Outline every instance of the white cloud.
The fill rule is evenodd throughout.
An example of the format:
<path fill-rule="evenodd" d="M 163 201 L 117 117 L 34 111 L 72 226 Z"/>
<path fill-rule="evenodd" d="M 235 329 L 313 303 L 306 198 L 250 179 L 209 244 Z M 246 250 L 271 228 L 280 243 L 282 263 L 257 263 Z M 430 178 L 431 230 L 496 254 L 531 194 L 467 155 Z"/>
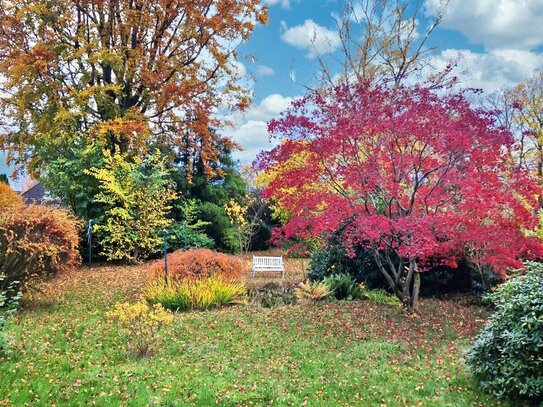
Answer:
<path fill-rule="evenodd" d="M 443 70 L 451 60 L 457 60 L 457 67 L 452 72 L 459 77 L 461 87 L 469 87 L 480 88 L 487 92 L 492 92 L 498 89 L 514 86 L 533 76 L 543 68 L 543 54 L 524 50 L 506 49 L 499 49 L 491 50 L 485 53 L 478 53 L 468 50 L 446 49 L 432 58 L 432 67 L 437 72 Z"/>
<path fill-rule="evenodd" d="M 282 40 L 298 48 L 308 50 L 307 58 L 315 58 L 316 56 L 334 52 L 340 45 L 340 39 L 338 33 L 325 27 L 319 25 L 309 18 L 302 24 L 288 28 L 284 21 L 281 22 L 281 26 L 285 30 L 281 36 Z"/>
<path fill-rule="evenodd" d="M 441 27 L 457 30 L 461 32 L 471 41 L 483 45 L 489 49 L 523 49 L 528 50 L 543 45 L 543 0 L 472 0 L 468 2 L 464 0 L 450 0 Z M 428 14 L 432 14 L 438 11 L 443 0 L 426 0 L 426 9 Z"/>
<path fill-rule="evenodd" d="M 258 67 L 257 65 L 256 71 L 257 75 L 262 76 L 269 76 L 274 75 L 275 72 L 274 71 L 271 67 L 264 65 L 259 65 Z"/>
<path fill-rule="evenodd" d="M 232 63 L 234 68 L 237 75 L 241 78 L 245 77 L 247 73 L 247 70 L 245 66 L 242 62 L 235 60 Z"/>
<path fill-rule="evenodd" d="M 243 164 L 251 164 L 255 159 L 258 153 L 264 150 L 268 150 L 274 147 L 277 144 L 270 142 L 267 131 L 267 123 L 264 121 L 249 120 L 232 130 L 226 132 L 227 135 L 233 138 L 236 142 L 242 146 L 243 150 L 234 152 L 232 156 Z"/>
<path fill-rule="evenodd" d="M 256 120 L 266 121 L 279 115 L 282 111 L 286 110 L 294 99 L 290 97 L 286 97 L 279 94 L 271 94 L 265 98 L 257 105 L 248 110 L 246 114 L 246 118 Z"/>
<path fill-rule="evenodd" d="M 278 117 L 281 112 L 287 109 L 295 98 L 288 97 L 277 94 L 270 94 L 258 104 L 249 109 L 243 116 L 239 115 L 232 118 L 237 124 L 234 128 L 225 129 L 224 133 L 238 143 L 243 147 L 243 151 L 233 153 L 234 157 L 245 164 L 249 164 L 255 159 L 257 154 L 263 150 L 268 150 L 274 147 L 278 142 L 274 140 L 270 141 L 267 131 L 267 122 L 273 118 Z"/>
<path fill-rule="evenodd" d="M 271 7 L 272 6 L 280 4 L 282 8 L 287 9 L 291 8 L 290 7 L 290 1 L 288 0 L 264 0 L 263 3 L 264 4 Z"/>

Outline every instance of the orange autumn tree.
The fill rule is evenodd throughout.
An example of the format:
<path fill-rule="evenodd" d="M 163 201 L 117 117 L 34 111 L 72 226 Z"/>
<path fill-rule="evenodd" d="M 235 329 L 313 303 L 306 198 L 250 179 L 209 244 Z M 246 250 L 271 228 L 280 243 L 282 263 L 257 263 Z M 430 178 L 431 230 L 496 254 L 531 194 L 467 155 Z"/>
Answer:
<path fill-rule="evenodd" d="M 0 182 L 0 220 L 5 215 L 23 206 L 23 201 L 21 196 L 15 191 L 6 183 Z"/>
<path fill-rule="evenodd" d="M 249 38 L 256 24 L 267 22 L 267 11 L 255 0 L 0 0 L 0 112 L 0 147 L 9 150 L 9 159 L 21 168 L 25 167 L 37 178 L 47 177 L 47 163 L 53 158 L 68 156 L 73 149 L 96 145 L 98 150 L 107 149 L 129 155 L 146 154 L 150 145 L 159 146 L 169 153 L 200 157 L 210 174 L 222 147 L 234 148 L 233 142 L 214 131 L 224 125 L 212 114 L 219 109 L 243 110 L 250 104 L 250 92 L 241 85 L 235 45 Z"/>

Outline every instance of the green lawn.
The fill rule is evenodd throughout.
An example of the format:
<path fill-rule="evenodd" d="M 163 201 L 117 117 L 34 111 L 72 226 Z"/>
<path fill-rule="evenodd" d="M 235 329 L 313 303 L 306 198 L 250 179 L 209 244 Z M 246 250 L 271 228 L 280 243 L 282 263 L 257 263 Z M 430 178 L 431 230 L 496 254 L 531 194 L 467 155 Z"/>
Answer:
<path fill-rule="evenodd" d="M 104 268 L 75 272 L 48 285 L 43 293 L 35 297 L 18 316 L 11 330 L 17 341 L 15 352 L 8 360 L 1 360 L 0 405 L 113 405 L 202 405 L 262 405 L 323 406 L 346 405 L 377 406 L 415 405 L 426 406 L 454 406 L 499 405 L 496 401 L 480 392 L 460 364 L 461 351 L 472 334 L 481 326 L 485 312 L 463 299 L 423 301 L 420 318 L 406 317 L 400 309 L 362 301 L 266 309 L 249 306 L 237 306 L 221 310 L 177 314 L 171 331 L 153 357 L 135 360 L 126 355 L 123 341 L 114 325 L 109 323 L 104 314 L 117 301 L 137 299 L 145 278 L 142 267 Z"/>

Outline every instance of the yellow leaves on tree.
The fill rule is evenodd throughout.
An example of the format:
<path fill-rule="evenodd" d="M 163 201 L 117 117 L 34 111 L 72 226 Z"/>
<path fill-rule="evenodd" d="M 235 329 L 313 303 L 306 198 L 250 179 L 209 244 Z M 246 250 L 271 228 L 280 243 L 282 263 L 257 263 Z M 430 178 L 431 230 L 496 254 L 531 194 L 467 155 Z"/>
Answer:
<path fill-rule="evenodd" d="M 513 116 L 513 120 L 520 130 L 521 157 L 520 158 L 521 164 L 526 166 L 537 175 L 541 183 L 543 183 L 543 71 L 511 91 L 509 96 L 514 102 L 515 110 Z"/>
<path fill-rule="evenodd" d="M 224 207 L 227 215 L 231 223 L 236 226 L 243 227 L 249 223 L 245 217 L 247 213 L 248 207 L 247 205 L 242 205 L 233 199 L 231 199 Z"/>
<path fill-rule="evenodd" d="M 22 206 L 23 204 L 22 197 L 15 192 L 7 183 L 0 182 L 0 217 L 5 214 L 14 210 Z"/>
<path fill-rule="evenodd" d="M 307 162 L 310 152 L 304 150 L 302 145 L 299 152 L 293 153 L 289 159 L 273 166 L 265 171 L 259 173 L 256 177 L 256 186 L 259 188 L 265 188 L 272 183 L 280 181 L 282 177 L 291 171 L 303 168 Z M 291 215 L 284 207 L 283 202 L 287 201 L 293 194 L 302 194 L 306 191 L 313 190 L 317 188 L 324 188 L 325 186 L 313 184 L 311 185 L 305 184 L 299 188 L 281 188 L 280 192 L 271 197 L 270 206 L 274 218 L 278 220 L 283 224 L 287 223 Z"/>
<path fill-rule="evenodd" d="M 232 198 L 224 207 L 225 211 L 229 219 L 236 232 L 236 236 L 239 246 L 240 254 L 246 254 L 251 246 L 251 241 L 260 227 L 262 215 L 266 207 L 265 201 L 260 197 L 258 193 L 253 193 L 242 198 L 242 204 Z"/>
<path fill-rule="evenodd" d="M 246 217 L 249 207 L 247 204 L 241 204 L 232 198 L 228 203 L 223 206 L 230 222 L 235 229 L 239 246 L 240 254 L 243 254 L 250 234 L 251 226 Z"/>
<path fill-rule="evenodd" d="M 138 261 L 157 251 L 160 247 L 162 230 L 168 227 L 172 220 L 167 217 L 171 207 L 170 203 L 178 197 L 174 192 L 165 163 L 158 151 L 153 155 L 145 158 L 136 158 L 132 161 L 128 161 L 117 151 L 113 154 L 106 150 L 104 154 L 105 165 L 101 168 L 92 168 L 86 172 L 95 177 L 99 183 L 100 192 L 95 198 L 96 203 L 103 205 L 105 209 L 102 216 L 94 227 L 102 249 L 102 254 L 109 260 L 125 260 Z"/>
<path fill-rule="evenodd" d="M 58 154 L 82 143 L 84 138 L 105 138 L 105 144 L 99 144 L 112 152 L 116 146 L 122 153 L 145 154 L 145 146 L 157 143 L 191 157 L 200 156 L 209 172 L 220 171 L 210 165 L 218 160 L 220 148 L 234 149 L 234 143 L 213 130 L 224 125 L 212 113 L 219 108 L 246 109 L 250 102 L 250 91 L 240 86 L 234 45 L 249 38 L 256 24 L 267 22 L 267 9 L 259 5 L 259 0 L 162 0 L 155 1 L 110 0 L 0 0 L 0 86 L 3 90 L 0 102 L 5 132 L 0 135 L 0 147 L 10 150 L 10 159 L 21 167 L 28 167 L 36 177 L 43 174 L 50 155 Z"/>

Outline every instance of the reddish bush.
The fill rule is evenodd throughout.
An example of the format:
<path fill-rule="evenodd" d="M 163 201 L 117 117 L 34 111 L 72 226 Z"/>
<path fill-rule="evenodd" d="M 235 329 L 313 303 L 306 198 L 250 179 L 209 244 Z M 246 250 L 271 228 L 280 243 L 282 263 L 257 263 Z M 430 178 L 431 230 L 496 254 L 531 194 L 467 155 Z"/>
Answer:
<path fill-rule="evenodd" d="M 219 276 L 228 281 L 238 280 L 242 275 L 242 264 L 239 258 L 207 249 L 192 249 L 194 250 L 183 251 L 179 250 L 168 255 L 168 274 L 172 281 L 191 280 L 207 278 L 212 275 Z M 153 277 L 160 277 L 164 275 L 164 260 L 158 260 L 150 265 L 150 272 Z"/>
<path fill-rule="evenodd" d="M 0 220 L 0 273 L 7 277 L 1 284 L 0 289 L 6 287 L 13 281 L 17 281 L 25 287 L 30 280 L 50 276 L 77 265 L 80 260 L 78 249 L 78 235 L 79 221 L 64 209 L 39 205 L 26 205 L 6 215 Z"/>

